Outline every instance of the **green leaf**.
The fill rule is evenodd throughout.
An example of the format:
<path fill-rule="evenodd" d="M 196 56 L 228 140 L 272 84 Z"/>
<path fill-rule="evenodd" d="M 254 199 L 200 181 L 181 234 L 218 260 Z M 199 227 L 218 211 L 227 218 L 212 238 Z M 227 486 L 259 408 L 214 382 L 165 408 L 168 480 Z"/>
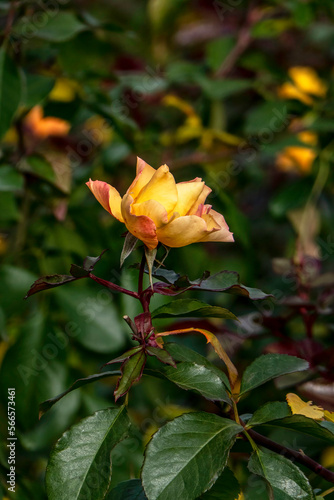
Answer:
<path fill-rule="evenodd" d="M 266 425 L 288 429 L 294 432 L 297 432 L 315 437 L 319 439 L 323 439 L 329 443 L 334 444 L 334 423 L 325 421 L 319 422 L 304 416 L 295 414 L 281 419 L 275 419 L 269 422 L 269 420 Z"/>
<path fill-rule="evenodd" d="M 51 407 L 65 396 L 74 390 L 75 390 L 86 385 L 102 379 L 118 375 L 121 373 L 118 371 L 108 371 L 99 374 L 95 374 L 88 377 L 79 379 L 74 382 L 67 390 L 55 397 L 47 400 L 43 402 L 39 405 L 39 418 L 41 418 Z"/>
<path fill-rule="evenodd" d="M 247 422 L 247 426 L 252 426 L 260 425 L 272 420 L 275 420 L 291 416 L 291 411 L 288 404 L 285 402 L 268 402 L 257 410 L 253 415 L 251 419 Z"/>
<path fill-rule="evenodd" d="M 272 498 L 279 500 L 294 500 L 298 498 L 300 500 L 314 500 L 313 491 L 307 479 L 300 469 L 289 460 L 282 456 L 271 452 L 259 450 L 253 453 L 249 461 L 248 467 L 251 472 L 264 478 L 272 492 Z"/>
<path fill-rule="evenodd" d="M 211 80 L 201 75 L 201 76 L 197 78 L 197 82 L 201 87 L 205 95 L 209 98 L 214 100 L 218 100 L 223 99 L 250 89 L 253 85 L 252 79 L 237 79 Z"/>
<path fill-rule="evenodd" d="M 226 375 L 224 372 L 206 358 L 195 351 L 183 345 L 171 342 L 165 344 L 169 352 L 175 361 L 184 361 L 193 362 L 199 365 L 204 366 L 209 369 L 222 380 L 227 389 L 231 390 L 230 384 Z"/>
<path fill-rule="evenodd" d="M 13 166 L 5 165 L 0 168 L 0 192 L 9 191 L 17 191 L 23 189 L 24 181 L 23 177 Z"/>
<path fill-rule="evenodd" d="M 178 299 L 161 306 L 152 312 L 152 318 L 168 318 L 177 316 L 178 317 L 212 317 L 238 320 L 232 312 L 224 308 L 216 306 L 212 306 L 204 302 L 192 299 Z"/>
<path fill-rule="evenodd" d="M 26 84 L 24 100 L 26 107 L 31 108 L 40 103 L 48 96 L 55 84 L 55 79 L 48 76 L 37 74 L 29 74 L 29 73 L 25 75 L 26 79 Z"/>
<path fill-rule="evenodd" d="M 121 482 L 114 488 L 113 488 L 105 498 L 105 500 L 147 500 L 144 490 L 141 483 L 140 479 L 133 479 Z"/>
<path fill-rule="evenodd" d="M 166 424 L 153 437 L 146 448 L 144 464 L 142 471 L 142 480 L 145 492 L 149 500 L 167 500 L 179 498 L 183 500 L 194 500 L 213 485 L 218 475 L 222 473 L 227 461 L 230 449 L 234 442 L 237 434 L 242 431 L 242 427 L 230 420 L 222 418 L 216 415 L 202 412 L 183 415 Z"/>
<path fill-rule="evenodd" d="M 49 500 L 83 500 L 88 498 L 100 499 L 104 497 L 108 489 L 111 475 L 111 460 L 110 453 L 117 443 L 127 437 L 130 423 L 124 406 L 119 409 L 107 409 L 96 412 L 95 414 L 84 419 L 70 428 L 57 442 L 51 453 L 46 474 L 46 487 Z"/>
<path fill-rule="evenodd" d="M 73 13 L 61 11 L 54 16 L 47 16 L 47 20 L 42 27 L 34 31 L 33 36 L 45 40 L 53 42 L 61 42 L 69 40 L 87 28 L 87 26 L 80 22 Z M 16 33 L 20 34 L 21 26 L 19 25 L 16 29 Z"/>
<path fill-rule="evenodd" d="M 118 312 L 111 295 L 107 290 L 98 290 L 87 287 L 73 287 L 67 288 L 58 288 L 55 292 L 56 299 L 61 308 L 65 313 L 71 327 L 71 336 L 86 348 L 98 353 L 113 353 L 120 350 L 124 347 L 126 340 L 124 333 L 123 327 L 120 323 Z"/>
<path fill-rule="evenodd" d="M 240 395 L 241 395 L 275 378 L 285 374 L 307 370 L 309 366 L 308 362 L 296 357 L 283 354 L 269 354 L 258 357 L 251 365 L 249 365 L 246 369 L 243 375 L 241 384 Z"/>
<path fill-rule="evenodd" d="M 168 284 L 173 285 L 173 290 L 178 289 L 191 288 L 193 290 L 198 290 L 217 292 L 225 292 L 242 295 L 248 297 L 252 300 L 260 300 L 272 297 L 272 295 L 265 293 L 258 289 L 247 287 L 239 283 L 239 274 L 233 271 L 222 271 L 213 275 L 207 272 L 205 274 L 202 278 L 192 281 L 186 276 L 182 276 L 174 271 L 160 268 L 158 269 L 153 269 L 152 276 Z"/>
<path fill-rule="evenodd" d="M 182 362 L 178 364 L 176 369 L 172 367 L 167 367 L 161 371 L 168 379 L 183 389 L 188 390 L 192 390 L 200 394 L 210 400 L 224 401 L 231 405 L 233 405 L 226 391 L 224 384 L 219 376 L 215 374 L 212 370 L 202 365 L 191 362 Z"/>
<path fill-rule="evenodd" d="M 51 163 L 47 159 L 41 155 L 34 154 L 26 158 L 20 162 L 20 167 L 21 171 L 31 174 L 53 185 L 57 182 L 56 175 Z"/>
<path fill-rule="evenodd" d="M 141 350 L 129 358 L 130 359 L 125 360 L 121 368 L 122 373 L 118 381 L 116 389 L 114 393 L 116 402 L 121 396 L 127 393 L 133 384 L 141 378 L 145 364 L 146 360 L 146 356 L 145 352 L 141 348 Z"/>
<path fill-rule="evenodd" d="M 304 178 L 294 182 L 287 185 L 274 196 L 269 203 L 269 207 L 270 211 L 274 217 L 285 217 L 287 213 L 291 210 L 304 206 L 309 197 L 313 186 L 311 178 Z"/>
<path fill-rule="evenodd" d="M 240 492 L 240 488 L 239 484 L 232 471 L 226 467 L 222 473 L 214 484 L 211 489 L 202 495 L 199 500 L 233 500 L 237 499 Z"/>
<path fill-rule="evenodd" d="M 21 80 L 18 69 L 14 62 L 7 54 L 3 45 L 0 51 L 0 139 L 9 128 L 20 103 L 21 95 Z"/>
<path fill-rule="evenodd" d="M 149 355 L 156 357 L 160 361 L 165 364 L 168 364 L 176 368 L 176 364 L 169 352 L 164 349 L 159 348 L 155 347 L 148 347 L 147 346 L 146 351 Z"/>
<path fill-rule="evenodd" d="M 105 252 L 107 252 L 107 249 L 104 249 L 99 256 L 96 257 L 86 256 L 83 262 L 83 269 L 89 272 L 93 271 L 96 265 L 101 259 Z"/>
<path fill-rule="evenodd" d="M 234 37 L 228 37 L 226 36 L 221 38 L 215 39 L 206 44 L 207 57 L 206 55 L 207 62 L 211 69 L 214 71 L 218 70 L 230 52 L 233 48 L 236 42 Z"/>
<path fill-rule="evenodd" d="M 123 362 L 135 354 L 143 350 L 143 346 L 141 345 L 134 347 L 124 353 L 116 358 L 115 358 L 110 361 L 106 363 L 102 366 L 106 366 L 111 364 Z"/>

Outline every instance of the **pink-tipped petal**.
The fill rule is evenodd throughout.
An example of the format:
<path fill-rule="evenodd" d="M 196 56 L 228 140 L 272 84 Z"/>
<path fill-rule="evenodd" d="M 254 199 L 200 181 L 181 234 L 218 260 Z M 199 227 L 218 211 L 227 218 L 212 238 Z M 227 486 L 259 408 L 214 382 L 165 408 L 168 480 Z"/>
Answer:
<path fill-rule="evenodd" d="M 207 185 L 204 185 L 203 189 L 200 194 L 198 198 L 189 210 L 188 215 L 191 215 L 196 214 L 199 205 L 204 205 L 205 201 L 207 197 L 212 191 Z"/>
<path fill-rule="evenodd" d="M 121 199 L 120 195 L 117 190 L 107 183 L 102 181 L 93 181 L 90 179 L 86 184 L 100 204 L 104 207 L 103 208 L 120 221 L 124 222 L 121 212 Z"/>
<path fill-rule="evenodd" d="M 229 232 L 229 228 L 223 216 L 214 210 L 210 210 L 210 212 L 202 215 L 203 220 L 206 222 L 208 233 L 199 241 L 205 242 L 209 241 L 222 242 L 234 242 L 233 233 Z"/>

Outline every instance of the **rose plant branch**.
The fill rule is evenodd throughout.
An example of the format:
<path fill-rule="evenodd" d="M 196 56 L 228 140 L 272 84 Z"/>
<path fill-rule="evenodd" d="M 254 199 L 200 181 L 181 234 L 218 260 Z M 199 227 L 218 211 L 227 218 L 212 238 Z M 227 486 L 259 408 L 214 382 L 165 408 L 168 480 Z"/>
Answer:
<path fill-rule="evenodd" d="M 247 432 L 253 440 L 257 444 L 277 453 L 286 457 L 293 461 L 296 461 L 310 470 L 316 474 L 322 477 L 328 481 L 334 484 L 334 472 L 329 470 L 325 468 L 320 464 L 302 452 L 297 451 L 280 444 L 264 436 L 253 430 L 249 429 L 248 428 Z"/>
<path fill-rule="evenodd" d="M 137 344 L 119 356 L 105 363 L 103 367 L 120 363 L 120 370 L 104 372 L 77 380 L 69 389 L 58 396 L 41 404 L 42 415 L 68 393 L 84 385 L 119 373 L 114 394 L 115 402 L 124 397 L 122 406 L 111 409 L 112 416 L 126 413 L 130 389 L 145 374 L 168 379 L 182 389 L 194 391 L 210 401 L 227 404 L 230 410 L 223 417 L 206 411 L 186 414 L 173 420 L 158 430 L 146 448 L 142 477 L 145 494 L 149 500 L 175 498 L 173 486 L 166 485 L 166 494 L 155 491 L 154 478 L 158 478 L 158 490 L 168 476 L 163 469 L 173 458 L 169 454 L 173 447 L 170 442 L 176 442 L 177 454 L 187 453 L 198 445 L 193 459 L 181 457 L 180 464 L 187 463 L 190 469 L 186 470 L 183 465 L 178 472 L 178 460 L 171 474 L 180 474 L 177 480 L 183 488 L 189 477 L 198 477 L 198 469 L 191 471 L 192 462 L 197 467 L 196 458 L 208 444 L 219 436 L 220 443 L 207 450 L 210 460 L 218 456 L 215 450 L 220 449 L 225 463 L 209 464 L 213 474 L 186 496 L 193 500 L 207 490 L 222 471 L 237 436 L 248 439 L 254 451 L 249 464 L 250 471 L 256 473 L 260 463 L 260 474 L 270 483 L 266 468 L 262 465 L 262 460 L 273 460 L 277 467 L 283 461 L 282 475 L 288 467 L 287 485 L 292 473 L 297 486 L 307 493 L 302 498 L 312 500 L 312 491 L 307 479 L 292 462 L 296 461 L 330 482 L 334 483 L 334 474 L 306 455 L 281 445 L 257 433 L 251 427 L 262 424 L 259 416 L 245 425 L 239 417 L 238 409 L 239 401 L 252 390 L 267 382 L 283 375 L 310 369 L 309 363 L 303 359 L 287 355 L 271 354 L 258 357 L 247 367 L 242 376 L 214 334 L 207 330 L 194 326 L 187 328 L 157 332 L 153 322 L 155 318 L 182 317 L 211 317 L 237 320 L 230 310 L 193 299 L 179 299 L 178 296 L 189 290 L 236 293 L 254 300 L 260 300 L 270 297 L 261 291 L 240 284 L 238 273 L 223 270 L 214 275 L 206 271 L 201 278 L 194 281 L 162 266 L 156 258 L 159 244 L 168 249 L 181 247 L 198 242 L 233 242 L 234 238 L 222 215 L 204 202 L 211 191 L 200 178 L 181 183 L 176 183 L 166 164 L 156 170 L 138 157 L 136 177 L 123 197 L 110 185 L 101 181 L 90 181 L 86 184 L 106 211 L 125 225 L 128 231 L 121 256 L 121 265 L 134 249 L 138 239 L 144 244 L 141 260 L 138 268 L 138 286 L 135 292 L 93 275 L 94 268 L 102 256 L 85 258 L 82 266 L 72 265 L 69 275 L 54 275 L 41 278 L 33 284 L 27 296 L 85 278 L 89 278 L 105 288 L 131 297 L 139 301 L 143 312 L 132 318 L 127 315 L 123 316 Z M 204 357 L 185 347 L 164 343 L 164 337 L 197 333 L 204 335 L 226 367 L 228 375 Z M 317 436 L 334 441 L 334 430 L 331 425 L 333 415 L 327 412 L 326 428 L 310 419 L 308 426 Z M 150 303 L 155 293 L 174 298 L 171 302 L 151 312 Z M 266 405 L 258 410 L 264 422 L 277 419 L 277 402 L 269 403 L 274 408 L 269 416 Z M 278 402 L 280 418 L 293 417 L 287 403 Z M 157 358 L 160 369 L 147 369 L 146 364 L 149 357 Z M 193 439 L 191 447 L 181 447 L 180 442 L 189 440 L 189 434 Z M 144 289 L 144 273 L 149 274 L 150 286 Z M 257 444 L 276 453 L 263 455 Z M 127 432 L 129 421 L 125 420 L 124 428 L 119 430 L 120 435 Z M 200 440 L 212 432 L 212 436 L 204 443 Z M 48 467 L 47 477 L 52 479 L 52 467 Z M 156 475 L 159 459 L 163 464 Z M 56 484 L 60 474 L 55 472 Z M 69 448 L 76 445 L 70 440 Z M 150 461 L 155 465 L 150 469 Z M 101 448 L 107 449 L 104 442 Z M 64 447 L 61 443 L 61 454 Z"/>

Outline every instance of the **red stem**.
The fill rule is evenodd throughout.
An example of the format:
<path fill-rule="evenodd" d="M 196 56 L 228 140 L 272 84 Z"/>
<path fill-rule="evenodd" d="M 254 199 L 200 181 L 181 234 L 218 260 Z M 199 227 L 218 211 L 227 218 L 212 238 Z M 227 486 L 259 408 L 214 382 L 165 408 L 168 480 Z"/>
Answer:
<path fill-rule="evenodd" d="M 140 298 L 137 292 L 133 292 L 124 288 L 121 287 L 111 282 L 105 280 L 94 275 L 90 273 L 89 276 L 91 279 L 105 287 L 118 292 L 126 294 L 135 298 L 138 299 Z"/>

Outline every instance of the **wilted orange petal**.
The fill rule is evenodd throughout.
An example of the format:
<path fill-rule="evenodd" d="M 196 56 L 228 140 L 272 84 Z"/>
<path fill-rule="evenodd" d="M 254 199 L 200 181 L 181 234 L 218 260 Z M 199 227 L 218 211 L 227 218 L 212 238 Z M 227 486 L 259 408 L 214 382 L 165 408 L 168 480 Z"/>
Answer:
<path fill-rule="evenodd" d="M 297 395 L 293 393 L 286 394 L 286 399 L 290 407 L 293 414 L 303 415 L 309 418 L 317 420 L 322 418 L 324 415 L 324 411 L 320 406 L 313 405 L 311 401 L 305 402 L 302 400 Z"/>
<path fill-rule="evenodd" d="M 153 220 L 145 215 L 141 215 L 137 216 L 132 213 L 132 209 L 133 199 L 130 195 L 126 194 L 123 198 L 121 204 L 121 209 L 123 218 L 127 228 L 133 235 L 145 243 L 146 246 L 150 249 L 154 249 L 158 245 L 158 241 L 156 233 L 156 227 Z"/>
<path fill-rule="evenodd" d="M 94 195 L 103 208 L 120 221 L 124 222 L 121 212 L 121 199 L 120 195 L 117 190 L 107 183 L 100 181 L 93 181 L 90 179 L 86 184 Z"/>
<path fill-rule="evenodd" d="M 154 200 L 159 202 L 166 210 L 168 214 L 173 210 L 177 202 L 177 189 L 173 175 L 170 173 L 167 165 L 163 165 L 157 169 L 153 176 L 146 186 L 144 187 L 135 200 L 136 203 L 142 203 L 149 200 Z"/>
<path fill-rule="evenodd" d="M 174 211 L 178 213 L 181 216 L 187 215 L 188 213 L 197 201 L 204 188 L 204 183 L 201 178 L 197 178 L 191 181 L 178 183 L 176 184 L 178 199 L 176 206 L 174 207 Z"/>
<path fill-rule="evenodd" d="M 211 231 L 207 234 L 200 240 L 203 242 L 211 241 L 230 242 L 234 242 L 233 233 L 229 232 L 229 228 L 223 216 L 214 210 L 210 210 L 210 212 L 201 216 L 205 221 L 207 225 L 207 231 Z"/>

